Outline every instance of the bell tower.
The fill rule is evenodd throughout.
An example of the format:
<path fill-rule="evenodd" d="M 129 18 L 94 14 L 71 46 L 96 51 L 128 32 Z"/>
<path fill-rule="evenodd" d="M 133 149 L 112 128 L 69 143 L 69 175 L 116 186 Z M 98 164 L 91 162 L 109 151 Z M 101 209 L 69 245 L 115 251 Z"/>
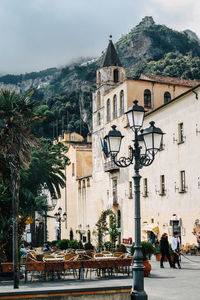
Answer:
<path fill-rule="evenodd" d="M 104 91 L 105 91 L 118 83 L 123 81 L 125 78 L 125 70 L 122 66 L 119 58 L 115 48 L 112 41 L 112 36 L 110 36 L 110 38 L 109 43 L 103 58 L 102 64 L 98 70 L 97 71 L 97 77 L 96 75 L 97 81 L 97 89 L 104 87 Z"/>
<path fill-rule="evenodd" d="M 125 73 L 125 69 L 122 66 L 119 58 L 115 48 L 111 39 L 112 37 L 111 35 L 110 38 L 108 46 L 104 55 L 102 63 L 99 69 L 97 70 L 96 75 L 96 80 L 97 88 L 93 95 L 93 130 L 102 125 L 103 113 L 103 97 L 106 91 L 118 84 L 122 82 L 126 77 Z"/>
<path fill-rule="evenodd" d="M 96 76 L 97 89 L 93 94 L 93 133 L 92 137 L 93 149 L 94 149 L 93 154 L 93 169 L 94 173 L 102 170 L 102 155 L 101 144 L 100 144 L 103 139 L 104 134 L 105 118 L 104 97 L 106 92 L 113 87 L 124 81 L 126 77 L 125 70 L 122 66 L 119 58 L 115 48 L 112 41 L 112 36 L 110 36 L 110 39 L 100 67 L 97 71 Z"/>

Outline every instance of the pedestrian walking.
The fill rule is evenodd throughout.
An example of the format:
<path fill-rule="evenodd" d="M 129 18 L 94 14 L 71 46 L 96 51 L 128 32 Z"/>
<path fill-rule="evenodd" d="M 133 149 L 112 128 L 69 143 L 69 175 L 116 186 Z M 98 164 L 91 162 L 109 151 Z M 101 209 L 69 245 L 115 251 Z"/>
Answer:
<path fill-rule="evenodd" d="M 176 230 L 174 233 L 174 237 L 172 239 L 171 248 L 172 246 L 173 254 L 173 268 L 176 268 L 176 264 L 177 264 L 179 269 L 181 269 L 179 258 L 180 254 L 181 248 L 180 238 L 178 233 Z"/>
<path fill-rule="evenodd" d="M 163 268 L 164 268 L 163 262 L 165 257 L 166 256 L 169 262 L 170 267 L 172 267 L 171 256 L 170 258 L 169 247 L 168 237 L 167 233 L 163 233 L 162 237 L 161 235 L 160 246 L 160 250 L 162 255 L 160 263 L 160 267 Z"/>

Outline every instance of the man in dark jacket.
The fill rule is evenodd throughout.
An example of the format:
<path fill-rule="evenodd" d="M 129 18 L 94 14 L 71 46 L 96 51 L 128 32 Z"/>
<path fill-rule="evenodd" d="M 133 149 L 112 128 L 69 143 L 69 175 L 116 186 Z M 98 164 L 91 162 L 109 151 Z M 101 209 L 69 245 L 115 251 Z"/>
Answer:
<path fill-rule="evenodd" d="M 160 250 L 162 255 L 160 263 L 160 267 L 163 268 L 164 268 L 163 262 L 165 257 L 166 256 L 169 262 L 170 266 L 171 267 L 172 267 L 171 256 L 170 258 L 169 250 L 169 246 L 168 237 L 166 233 L 164 233 L 161 238 L 160 243 Z"/>

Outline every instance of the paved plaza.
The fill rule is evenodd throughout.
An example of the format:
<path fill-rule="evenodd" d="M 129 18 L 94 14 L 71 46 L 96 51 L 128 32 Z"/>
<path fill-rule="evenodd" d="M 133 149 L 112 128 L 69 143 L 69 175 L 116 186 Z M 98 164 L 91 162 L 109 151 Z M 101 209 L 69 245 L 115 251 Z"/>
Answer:
<path fill-rule="evenodd" d="M 159 262 L 156 262 L 154 258 L 151 261 L 152 269 L 150 277 L 145 278 L 145 290 L 148 295 L 148 300 L 196 300 L 200 299 L 200 256 L 187 256 L 192 262 L 182 256 L 182 270 L 169 268 L 168 262 L 164 263 L 165 268 L 160 270 Z M 21 291 L 39 292 L 44 291 L 58 291 L 80 289 L 97 288 L 124 287 L 130 287 L 132 284 L 132 278 L 126 278 L 96 279 L 92 280 L 86 279 L 84 281 L 74 280 L 59 281 L 37 282 L 32 282 L 24 283 L 24 279 L 20 281 L 20 286 L 19 290 L 13 290 L 12 286 L 12 282 L 0 282 L 0 295 L 7 292 L 13 293 L 17 293 Z"/>

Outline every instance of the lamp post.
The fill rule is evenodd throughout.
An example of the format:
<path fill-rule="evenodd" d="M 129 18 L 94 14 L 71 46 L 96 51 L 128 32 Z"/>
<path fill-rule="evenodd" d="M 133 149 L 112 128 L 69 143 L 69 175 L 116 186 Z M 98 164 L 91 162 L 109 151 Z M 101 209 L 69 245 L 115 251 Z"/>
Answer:
<path fill-rule="evenodd" d="M 66 211 L 65 213 L 64 211 L 63 216 L 61 216 L 62 212 L 62 208 L 60 207 L 58 208 L 58 212 L 55 213 L 54 216 L 55 217 L 57 222 L 58 222 L 59 226 L 57 237 L 58 242 L 61 238 L 61 222 L 62 222 L 66 221 L 67 217 Z"/>
<path fill-rule="evenodd" d="M 142 130 L 143 123 L 145 111 L 143 107 L 138 105 L 138 101 L 135 100 L 133 105 L 125 114 L 127 115 L 130 128 L 134 131 L 135 135 L 134 140 L 134 148 L 130 147 L 130 157 L 121 157 L 117 160 L 117 154 L 119 153 L 123 137 L 120 131 L 116 130 L 116 126 L 113 124 L 112 129 L 104 138 L 107 142 L 108 146 L 108 150 L 112 160 L 118 167 L 127 167 L 134 163 L 134 174 L 133 178 L 134 184 L 135 206 L 135 239 L 133 272 L 133 286 L 131 294 L 131 300 L 135 299 L 140 300 L 147 300 L 147 295 L 144 289 L 144 267 L 142 264 L 143 257 L 141 249 L 141 232 L 140 199 L 140 181 L 141 177 L 139 173 L 139 169 L 143 166 L 149 166 L 154 161 L 155 155 L 160 148 L 163 137 L 163 133 L 164 134 L 160 128 L 156 128 L 154 121 L 150 122 L 150 127 L 146 129 Z"/>

